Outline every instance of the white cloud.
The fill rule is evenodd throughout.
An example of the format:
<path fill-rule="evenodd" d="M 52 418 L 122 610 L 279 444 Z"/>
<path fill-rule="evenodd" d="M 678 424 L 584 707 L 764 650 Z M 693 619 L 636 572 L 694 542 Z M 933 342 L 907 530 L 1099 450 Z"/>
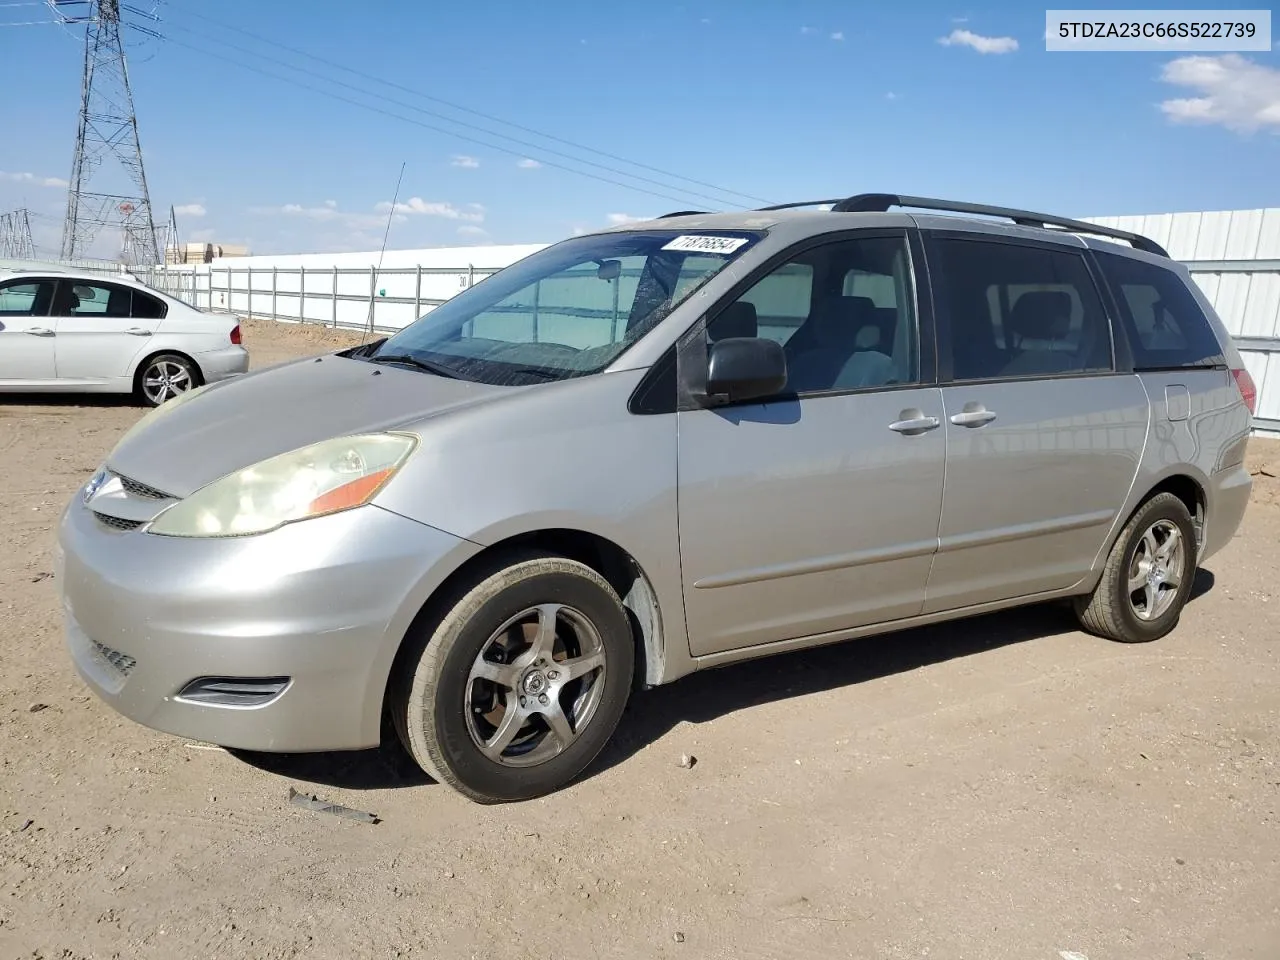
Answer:
<path fill-rule="evenodd" d="M 1188 56 L 1176 59 L 1165 65 L 1160 77 L 1164 82 L 1193 90 L 1200 96 L 1166 100 L 1159 105 L 1161 110 L 1172 122 L 1195 124 L 1217 124 L 1237 132 L 1249 133 L 1268 128 L 1280 133 L 1280 70 L 1261 65 L 1232 52 L 1222 56 Z"/>
<path fill-rule="evenodd" d="M 709 18 L 703 17 L 705 18 L 701 18 L 700 22 L 703 24 L 710 24 L 711 22 L 710 18 Z"/>
<path fill-rule="evenodd" d="M 802 26 L 800 29 L 800 33 L 803 35 L 809 35 L 817 32 L 816 28 L 808 26 Z"/>
<path fill-rule="evenodd" d="M 471 224 L 466 224 L 459 227 L 456 232 L 462 236 L 487 236 L 488 234 L 484 228 Z"/>
<path fill-rule="evenodd" d="M 982 54 L 1006 54 L 1017 50 L 1019 46 L 1017 40 L 1011 37 L 989 37 L 974 33 L 966 29 L 955 29 L 948 36 L 938 39 L 940 44 L 948 46 L 967 46 Z"/>
<path fill-rule="evenodd" d="M 830 34 L 830 39 L 834 41 L 843 41 L 845 38 L 843 31 L 837 31 Z"/>
<path fill-rule="evenodd" d="M 523 158 L 517 161 L 516 166 L 522 169 L 535 169 L 541 167 L 542 165 L 539 161 L 529 158 Z"/>
<path fill-rule="evenodd" d="M 474 208 L 462 211 L 448 202 L 428 202 L 419 197 L 413 197 L 395 204 L 396 214 L 430 216 L 462 221 L 481 222 L 484 218 L 483 212 Z M 391 211 L 392 207 L 390 203 L 384 201 L 375 207 L 376 212 L 385 213 Z"/>
<path fill-rule="evenodd" d="M 470 169 L 474 169 L 479 167 L 480 163 L 477 158 L 465 155 L 454 155 L 451 159 L 451 165 L 455 167 Z"/>
<path fill-rule="evenodd" d="M 336 209 L 338 205 L 336 201 L 331 199 L 329 199 L 324 201 L 324 205 L 332 209 Z"/>
<path fill-rule="evenodd" d="M 331 223 L 339 226 L 346 230 L 374 229 L 385 226 L 389 205 L 383 208 L 380 216 L 375 214 L 343 211 L 327 204 L 316 207 L 305 207 L 293 202 L 279 207 L 263 208 L 251 208 L 251 213 L 266 215 L 284 214 L 285 216 L 301 218 L 320 223 Z M 401 223 L 406 218 L 399 214 L 394 220 Z"/>
<path fill-rule="evenodd" d="M 969 17 L 965 16 L 963 17 L 952 17 L 951 20 L 952 23 L 960 24 L 969 22 Z"/>
<path fill-rule="evenodd" d="M 620 225 L 645 221 L 653 219 L 653 217 L 647 216 L 641 216 L 637 217 L 624 213 L 608 213 L 607 220 L 610 225 Z"/>
<path fill-rule="evenodd" d="M 28 172 L 8 172 L 0 171 L 0 179 L 52 188 L 65 188 L 69 186 L 68 181 L 55 177 L 40 177 Z"/>
<path fill-rule="evenodd" d="M 892 91 L 886 92 L 885 99 L 892 101 L 899 99 L 899 95 Z"/>
<path fill-rule="evenodd" d="M 180 216 L 195 217 L 195 218 L 207 216 L 207 209 L 201 203 L 191 203 L 175 206 L 174 210 L 175 215 Z"/>

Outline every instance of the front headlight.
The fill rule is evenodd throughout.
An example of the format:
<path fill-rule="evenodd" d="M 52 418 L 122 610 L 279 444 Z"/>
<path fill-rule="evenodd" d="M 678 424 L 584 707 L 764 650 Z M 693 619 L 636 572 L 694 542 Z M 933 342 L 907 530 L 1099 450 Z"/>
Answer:
<path fill-rule="evenodd" d="M 369 502 L 403 464 L 418 442 L 414 436 L 388 433 L 334 438 L 271 458 L 214 481 L 160 514 L 149 526 L 150 533 L 178 537 L 223 537 L 264 533 L 287 523 L 354 508 Z"/>

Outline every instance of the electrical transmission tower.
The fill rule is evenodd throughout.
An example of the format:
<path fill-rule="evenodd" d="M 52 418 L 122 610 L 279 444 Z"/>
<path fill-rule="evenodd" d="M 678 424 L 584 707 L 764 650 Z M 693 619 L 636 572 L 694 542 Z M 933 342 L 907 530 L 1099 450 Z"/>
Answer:
<path fill-rule="evenodd" d="M 34 260 L 35 256 L 28 211 L 25 207 L 11 212 L 0 215 L 0 258 L 24 260 Z"/>
<path fill-rule="evenodd" d="M 160 255 L 139 142 L 136 117 L 121 37 L 120 0 L 51 0 L 63 23 L 86 23 L 85 54 L 79 122 L 62 242 L 62 257 L 69 260 L 88 256 L 91 244 L 103 227 L 118 227 L 121 241 L 120 258 L 126 264 L 158 264 Z M 88 7 L 84 16 L 72 16 L 62 12 L 73 7 Z"/>
<path fill-rule="evenodd" d="M 162 250 L 164 263 L 182 263 L 178 231 L 176 220 L 176 213 L 174 207 L 170 205 L 169 218 L 163 236 Z"/>

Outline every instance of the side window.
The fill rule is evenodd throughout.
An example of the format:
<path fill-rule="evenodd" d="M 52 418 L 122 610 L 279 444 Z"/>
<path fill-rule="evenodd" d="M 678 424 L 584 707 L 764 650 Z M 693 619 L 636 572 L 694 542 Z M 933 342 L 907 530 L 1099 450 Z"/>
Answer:
<path fill-rule="evenodd" d="M 918 340 L 909 254 L 905 237 L 869 237 L 835 242 L 811 249 L 771 271 L 714 317 L 707 329 L 709 341 L 731 336 L 759 336 L 782 342 L 788 363 L 788 391 L 800 394 L 890 386 L 918 381 Z"/>
<path fill-rule="evenodd" d="M 941 321 L 948 323 L 953 380 L 1035 377 L 1111 370 L 1113 365 L 1109 322 L 1083 256 L 1067 251 L 975 239 L 936 239 L 929 241 L 929 256 Z"/>
<path fill-rule="evenodd" d="M 1116 298 L 1134 358 L 1135 370 L 1160 369 L 1216 365 L 1226 361 L 1212 327 L 1194 296 L 1176 273 L 1133 258 L 1098 252 L 1097 261 Z"/>
<path fill-rule="evenodd" d="M 64 280 L 60 282 L 52 313 L 57 316 L 100 316 L 116 318 L 128 318 L 130 314 L 132 292 L 129 288 Z"/>
<path fill-rule="evenodd" d="M 16 280 L 0 285 L 0 316 L 18 317 L 23 316 L 47 316 L 53 299 L 54 281 L 48 280 Z"/>
<path fill-rule="evenodd" d="M 162 319 L 167 315 L 167 308 L 162 300 L 136 290 L 132 290 L 132 305 L 131 316 L 136 319 L 145 319 L 149 320 Z"/>
<path fill-rule="evenodd" d="M 740 301 L 755 308 L 759 336 L 772 339 L 784 345 L 807 318 L 811 309 L 813 278 L 813 269 L 810 264 L 795 262 L 783 266 L 763 278 L 741 297 Z"/>

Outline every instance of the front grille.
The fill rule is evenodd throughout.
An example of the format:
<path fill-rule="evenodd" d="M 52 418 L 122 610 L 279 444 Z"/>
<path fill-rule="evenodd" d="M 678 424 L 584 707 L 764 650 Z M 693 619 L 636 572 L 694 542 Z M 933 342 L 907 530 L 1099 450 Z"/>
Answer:
<path fill-rule="evenodd" d="M 128 655 L 110 648 L 93 640 L 89 640 L 98 656 L 107 664 L 113 668 L 121 677 L 127 677 L 137 664 L 136 659 Z"/>
<path fill-rule="evenodd" d="M 127 477 L 117 475 L 125 491 L 134 496 L 146 499 L 160 500 L 171 499 L 169 495 L 159 490 Z"/>
<path fill-rule="evenodd" d="M 131 531 L 136 529 L 142 525 L 144 521 L 128 520 L 106 515 L 95 511 L 94 515 L 97 520 L 104 525 L 113 529 L 124 531 Z"/>

